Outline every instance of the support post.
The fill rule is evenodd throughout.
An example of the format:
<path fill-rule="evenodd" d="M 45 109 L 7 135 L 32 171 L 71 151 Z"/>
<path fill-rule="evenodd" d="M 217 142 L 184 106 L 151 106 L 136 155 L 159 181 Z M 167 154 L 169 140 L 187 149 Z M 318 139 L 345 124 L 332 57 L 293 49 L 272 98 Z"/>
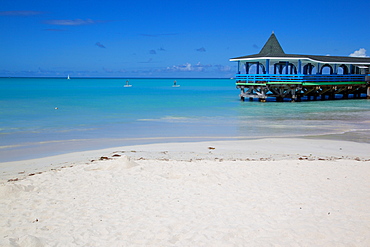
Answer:
<path fill-rule="evenodd" d="M 249 62 L 246 62 L 245 64 L 246 70 L 246 74 L 249 74 Z"/>
<path fill-rule="evenodd" d="M 289 70 L 288 69 L 289 65 L 289 61 L 287 61 L 286 64 L 285 70 L 285 74 L 289 74 Z"/>
<path fill-rule="evenodd" d="M 270 64 L 269 61 L 271 60 L 267 59 L 266 60 L 266 74 L 269 74 L 269 68 Z"/>
<path fill-rule="evenodd" d="M 259 62 L 257 62 L 256 65 L 257 65 L 256 74 L 259 74 Z"/>
<path fill-rule="evenodd" d="M 245 97 L 244 98 L 245 90 L 244 88 L 241 88 L 241 92 L 240 97 L 241 101 L 244 101 Z"/>
<path fill-rule="evenodd" d="M 320 63 L 317 63 L 317 69 L 316 74 L 321 74 L 320 71 Z"/>
<path fill-rule="evenodd" d="M 291 92 L 291 102 L 295 102 L 296 100 L 296 88 L 294 87 L 295 88 L 290 88 Z"/>
<path fill-rule="evenodd" d="M 298 60 L 298 74 L 301 74 L 301 69 L 302 63 L 301 65 L 301 60 Z"/>
<path fill-rule="evenodd" d="M 331 91 L 328 97 L 329 97 L 329 100 L 334 100 L 335 98 L 335 94 L 332 90 L 332 93 Z"/>

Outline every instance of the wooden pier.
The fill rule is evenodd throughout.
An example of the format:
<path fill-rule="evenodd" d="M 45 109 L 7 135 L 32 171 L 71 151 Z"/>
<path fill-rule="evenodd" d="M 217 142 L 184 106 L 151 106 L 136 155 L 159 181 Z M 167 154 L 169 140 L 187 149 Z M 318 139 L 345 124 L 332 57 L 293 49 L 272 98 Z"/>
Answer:
<path fill-rule="evenodd" d="M 323 100 L 357 98 L 366 98 L 370 99 L 370 58 L 356 57 L 323 56 L 307 55 L 285 54 L 273 32 L 270 37 L 262 49 L 258 54 L 234 58 L 229 60 L 238 62 L 238 74 L 235 75 L 236 83 L 236 87 L 241 91 L 240 96 L 241 100 L 247 99 L 252 100 L 257 99 L 264 103 L 268 97 L 275 97 L 279 103 L 285 99 L 290 101 L 313 100 Z"/>

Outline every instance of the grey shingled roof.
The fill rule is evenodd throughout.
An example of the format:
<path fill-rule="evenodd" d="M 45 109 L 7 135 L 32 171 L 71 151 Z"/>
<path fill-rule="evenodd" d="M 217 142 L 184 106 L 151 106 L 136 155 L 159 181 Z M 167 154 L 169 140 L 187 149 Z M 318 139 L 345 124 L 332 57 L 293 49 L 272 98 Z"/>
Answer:
<path fill-rule="evenodd" d="M 277 57 L 281 58 L 302 59 L 307 59 L 325 63 L 343 63 L 366 64 L 370 64 L 370 58 L 366 57 L 360 57 L 338 56 L 330 56 L 310 55 L 286 54 L 283 50 L 274 33 L 273 32 L 261 50 L 258 54 L 249 55 L 240 57 L 232 58 L 232 60 L 247 59 L 271 58 Z"/>
<path fill-rule="evenodd" d="M 285 53 L 282 48 L 276 37 L 274 33 L 272 33 L 268 40 L 263 47 L 260 52 L 259 55 L 263 56 L 284 55 Z"/>

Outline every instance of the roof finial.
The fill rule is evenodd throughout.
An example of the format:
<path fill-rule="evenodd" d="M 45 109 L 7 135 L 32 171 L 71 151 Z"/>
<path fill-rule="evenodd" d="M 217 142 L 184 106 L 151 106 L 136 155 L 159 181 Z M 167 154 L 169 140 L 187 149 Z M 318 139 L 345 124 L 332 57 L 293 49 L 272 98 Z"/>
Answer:
<path fill-rule="evenodd" d="M 272 31 L 272 34 L 274 34 L 274 31 Z"/>

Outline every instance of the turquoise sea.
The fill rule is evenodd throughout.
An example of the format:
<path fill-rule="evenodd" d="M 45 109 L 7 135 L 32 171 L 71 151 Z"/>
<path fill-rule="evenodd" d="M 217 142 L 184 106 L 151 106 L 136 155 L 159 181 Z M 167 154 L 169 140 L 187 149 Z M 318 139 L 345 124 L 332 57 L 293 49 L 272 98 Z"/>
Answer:
<path fill-rule="evenodd" d="M 74 79 L 68 80 L 64 78 L 0 78 L 0 162 L 33 158 L 70 152 L 126 145 L 165 142 L 240 139 L 272 137 L 297 137 L 318 138 L 342 139 L 360 142 L 370 142 L 370 100 L 362 99 L 356 100 L 310 101 L 296 103 L 256 102 L 239 102 L 239 92 L 235 87 L 235 81 L 229 79 L 129 79 L 130 87 L 124 87 L 127 79 Z M 176 80 L 179 87 L 172 87 L 174 80 Z"/>

